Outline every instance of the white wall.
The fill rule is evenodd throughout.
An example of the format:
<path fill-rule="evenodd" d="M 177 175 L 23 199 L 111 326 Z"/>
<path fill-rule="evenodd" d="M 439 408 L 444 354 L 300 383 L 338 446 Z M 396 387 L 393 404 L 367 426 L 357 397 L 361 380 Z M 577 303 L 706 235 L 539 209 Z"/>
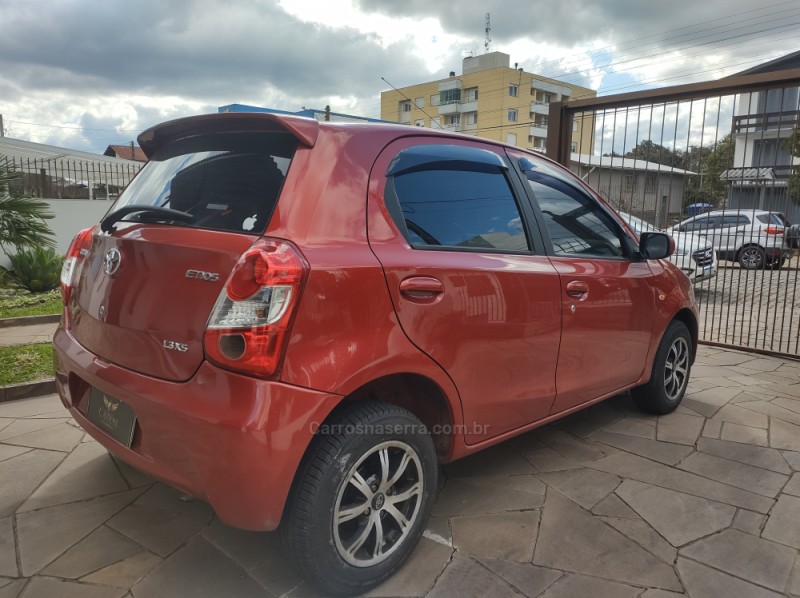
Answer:
<path fill-rule="evenodd" d="M 75 200 L 53 199 L 45 201 L 54 215 L 53 219 L 46 221 L 48 225 L 53 230 L 56 242 L 56 252 L 62 255 L 65 254 L 71 241 L 77 232 L 99 222 L 114 201 L 100 200 Z M 7 268 L 11 266 L 6 255 L 0 249 L 0 266 Z"/>

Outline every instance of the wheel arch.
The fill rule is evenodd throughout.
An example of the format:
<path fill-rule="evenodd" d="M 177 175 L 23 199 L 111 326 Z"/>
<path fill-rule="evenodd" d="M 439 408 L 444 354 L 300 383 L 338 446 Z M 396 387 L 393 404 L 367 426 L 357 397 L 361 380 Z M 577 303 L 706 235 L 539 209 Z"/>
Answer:
<path fill-rule="evenodd" d="M 696 355 L 699 339 L 699 327 L 697 319 L 694 313 L 689 308 L 683 308 L 676 313 L 672 320 L 673 321 L 680 321 L 686 325 L 690 333 L 692 341 L 692 362 L 694 362 Z"/>

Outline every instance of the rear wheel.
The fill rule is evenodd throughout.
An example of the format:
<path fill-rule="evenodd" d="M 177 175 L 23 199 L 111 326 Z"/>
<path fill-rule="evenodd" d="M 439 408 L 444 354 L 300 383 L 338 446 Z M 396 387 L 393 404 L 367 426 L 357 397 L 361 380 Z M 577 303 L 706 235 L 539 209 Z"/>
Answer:
<path fill-rule="evenodd" d="M 365 592 L 388 578 L 405 560 L 418 542 L 429 514 L 437 484 L 437 457 L 432 440 L 422 423 L 408 411 L 393 405 L 370 401 L 352 406 L 321 427 L 300 470 L 286 509 L 281 529 L 283 543 L 303 576 L 326 595 L 346 596 Z"/>
<path fill-rule="evenodd" d="M 676 409 L 682 400 L 688 384 L 691 366 L 691 351 L 692 341 L 690 333 L 686 325 L 676 319 L 668 327 L 656 352 L 650 381 L 642 386 L 632 389 L 631 393 L 638 407 L 644 411 L 656 414 L 664 414 L 669 413 Z"/>
<path fill-rule="evenodd" d="M 764 267 L 766 263 L 766 252 L 761 246 L 751 245 L 741 249 L 738 256 L 738 261 L 741 267 L 745 269 L 752 270 L 760 269 Z"/>

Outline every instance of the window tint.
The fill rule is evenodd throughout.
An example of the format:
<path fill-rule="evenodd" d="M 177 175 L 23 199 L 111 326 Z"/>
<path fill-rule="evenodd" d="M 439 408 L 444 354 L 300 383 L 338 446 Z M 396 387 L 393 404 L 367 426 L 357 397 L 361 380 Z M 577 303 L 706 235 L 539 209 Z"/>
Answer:
<path fill-rule="evenodd" d="M 721 223 L 720 228 L 734 228 L 740 226 L 745 226 L 750 224 L 750 219 L 743 215 L 731 214 L 726 214 L 721 217 Z"/>
<path fill-rule="evenodd" d="M 517 205 L 505 176 L 499 169 L 477 164 L 478 170 L 425 169 L 408 171 L 389 178 L 387 185 L 387 200 L 395 193 L 404 221 L 397 224 L 403 229 L 410 244 L 416 248 L 439 247 L 512 251 L 528 251 L 529 247 Z"/>
<path fill-rule="evenodd" d="M 782 214 L 776 213 L 770 213 L 768 214 L 760 214 L 756 216 L 759 222 L 766 224 L 775 224 L 781 226 L 787 226 L 785 219 Z"/>
<path fill-rule="evenodd" d="M 556 254 L 563 255 L 582 255 L 604 257 L 614 257 L 623 255 L 621 240 L 613 221 L 594 200 L 555 169 L 543 164 L 533 164 L 527 160 L 523 160 L 526 177 L 541 211 Z"/>
<path fill-rule="evenodd" d="M 172 143 L 157 152 L 120 197 L 112 211 L 128 205 L 141 205 L 165 207 L 189 213 L 194 217 L 191 222 L 179 224 L 185 226 L 258 234 L 265 229 L 278 198 L 295 146 L 295 141 L 280 135 L 216 135 L 205 137 L 196 137 Z M 125 220 L 136 220 L 138 216 L 132 215 Z"/>

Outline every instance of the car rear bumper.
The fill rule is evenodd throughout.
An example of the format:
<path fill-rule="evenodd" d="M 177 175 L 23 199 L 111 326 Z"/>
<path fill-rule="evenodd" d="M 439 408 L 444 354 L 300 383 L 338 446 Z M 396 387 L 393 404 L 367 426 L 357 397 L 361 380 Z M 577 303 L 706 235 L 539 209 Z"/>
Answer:
<path fill-rule="evenodd" d="M 190 380 L 180 383 L 166 381 L 130 371 L 105 361 L 87 351 L 61 325 L 53 339 L 57 389 L 62 401 L 75 419 L 88 433 L 113 454 L 134 467 L 206 501 L 214 508 L 221 520 L 232 526 L 254 530 L 272 530 L 278 526 L 295 473 L 316 427 L 342 398 L 336 395 L 235 374 L 204 362 Z M 113 439 L 87 418 L 88 393 L 91 386 L 132 406 L 138 419 L 130 449 Z"/>

